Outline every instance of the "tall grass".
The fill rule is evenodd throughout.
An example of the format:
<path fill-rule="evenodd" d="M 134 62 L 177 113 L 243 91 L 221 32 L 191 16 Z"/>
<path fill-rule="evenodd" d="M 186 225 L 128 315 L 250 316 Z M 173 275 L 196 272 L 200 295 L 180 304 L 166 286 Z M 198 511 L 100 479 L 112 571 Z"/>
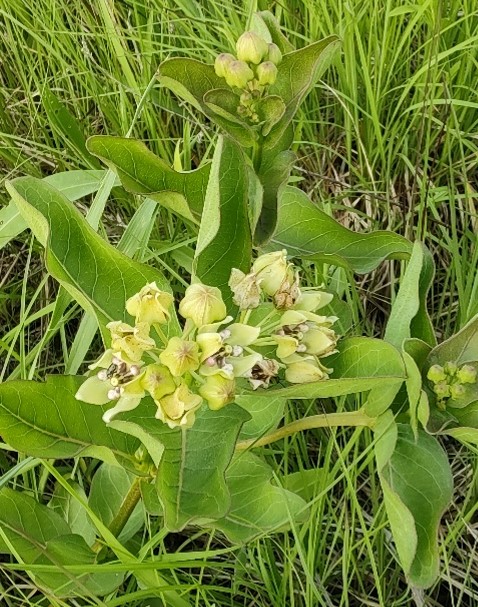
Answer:
<path fill-rule="evenodd" d="M 299 116 L 295 140 L 299 159 L 294 173 L 303 188 L 350 227 L 359 230 L 385 228 L 425 240 L 434 254 L 438 269 L 429 304 L 441 338 L 452 333 L 478 311 L 478 268 L 476 238 L 478 98 L 476 73 L 478 60 L 478 8 L 473 0 L 420 0 L 414 4 L 403 0 L 288 0 L 283 3 L 170 0 L 36 1 L 0 0 L 0 165 L 3 179 L 26 173 L 41 177 L 61 170 L 97 167 L 83 143 L 91 133 L 125 134 L 131 126 L 138 102 L 162 59 L 181 55 L 211 60 L 216 52 L 228 49 L 256 9 L 271 7 L 297 46 L 336 32 L 343 39 L 343 54 L 309 98 Z M 407 588 L 390 536 L 369 442 L 359 431 L 316 430 L 267 448 L 267 455 L 285 477 L 301 469 L 319 468 L 313 487 L 303 489 L 313 495 L 307 524 L 219 555 L 212 551 L 222 546 L 220 537 L 191 531 L 178 538 L 165 537 L 155 518 L 146 520 L 144 541 L 150 552 L 167 556 L 177 551 L 202 551 L 202 563 L 191 568 L 170 566 L 170 578 L 199 606 L 333 606 L 478 605 L 476 537 L 476 455 L 449 443 L 456 483 L 456 501 L 443 522 L 442 579 L 426 594 Z M 5 330 L 0 339 L 0 361 L 10 360 L 4 376 L 41 377 L 70 355 L 78 318 L 78 309 L 69 307 L 37 352 L 30 354 L 45 334 L 58 290 L 43 269 L 38 246 L 25 234 L 0 251 L 0 320 Z M 216 135 L 189 109 L 155 86 L 132 132 L 170 163 L 179 160 L 186 169 L 199 163 Z M 392 262 L 357 281 L 348 294 L 357 331 L 379 334 L 393 294 L 400 266 Z M 4 565 L 0 583 L 0 605 L 69 605 L 53 597 L 41 600 L 27 576 Z M 2 482 L 12 481 L 44 497 L 52 487 L 49 472 L 38 462 L 28 470 L 7 451 L 0 451 Z M 114 189 L 100 226 L 106 236 L 116 242 L 139 201 Z M 109 606 L 163 605 L 160 590 L 142 590 L 131 575 L 122 590 L 102 603 Z M 151 236 L 169 252 L 171 241 L 189 236 L 164 210 Z M 326 402 L 292 403 L 288 415 L 290 419 L 331 406 Z M 179 281 L 184 272 L 172 251 L 161 257 L 172 280 Z M 337 286 L 343 283 L 342 269 L 328 278 Z M 308 265 L 303 272 L 310 277 L 321 269 Z M 136 253 L 147 260 L 152 252 L 146 247 Z M 2 203 L 9 201 L 2 188 Z"/>

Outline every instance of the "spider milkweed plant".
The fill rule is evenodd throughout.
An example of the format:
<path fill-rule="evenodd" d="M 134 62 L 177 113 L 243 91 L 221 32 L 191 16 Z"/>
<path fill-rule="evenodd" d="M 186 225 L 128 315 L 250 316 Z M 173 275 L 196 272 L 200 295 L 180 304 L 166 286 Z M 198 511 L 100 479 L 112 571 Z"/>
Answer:
<path fill-rule="evenodd" d="M 32 567 L 28 571 L 37 586 L 58 597 L 106 595 L 122 583 L 122 573 L 95 571 L 90 565 L 115 558 L 129 564 L 137 558 L 123 544 L 138 528 L 133 515 L 140 502 L 172 534 L 192 525 L 216 530 L 234 545 L 306 520 L 309 506 L 302 497 L 280 486 L 280 475 L 263 459 L 261 447 L 294 433 L 324 426 L 368 427 L 397 555 L 410 584 L 428 588 L 439 574 L 438 534 L 440 519 L 451 500 L 453 487 L 450 465 L 436 434 L 447 434 L 468 444 L 478 441 L 478 319 L 472 319 L 460 332 L 438 345 L 426 310 L 426 296 L 433 277 L 433 260 L 424 245 L 385 231 L 359 235 L 345 228 L 288 182 L 295 156 L 291 150 L 294 115 L 330 63 L 339 59 L 340 41 L 334 36 L 295 50 L 269 12 L 256 13 L 250 30 L 238 37 L 236 47 L 218 55 L 213 65 L 186 58 L 170 58 L 158 67 L 159 82 L 201 113 L 220 130 L 212 159 L 191 172 L 176 171 L 133 138 L 92 136 L 87 148 L 110 168 L 127 191 L 147 199 L 148 209 L 161 205 L 186 222 L 197 235 L 189 287 L 175 293 L 158 266 L 138 263 L 101 237 L 59 188 L 44 180 L 23 176 L 6 184 L 14 206 L 45 250 L 45 266 L 71 299 L 81 304 L 100 330 L 105 349 L 84 375 L 52 375 L 43 382 L 11 380 L 0 385 L 0 434 L 11 450 L 42 459 L 58 485 L 91 508 L 94 516 L 81 533 L 71 527 L 61 509 L 45 506 L 26 493 L 6 486 L 0 490 L 0 549 Z M 302 257 L 366 273 L 390 258 L 408 260 L 382 340 L 349 334 L 342 301 L 321 285 L 304 286 L 297 263 Z M 357 394 L 362 398 L 346 400 L 361 405 L 301 419 L 299 425 L 282 423 L 290 399 L 327 399 Z M 87 495 L 48 461 L 87 457 L 99 463 Z M 113 478 L 121 497 L 112 519 L 93 509 L 105 477 Z M 172 605 L 188 605 L 187 599 L 168 589 L 167 598 Z M 160 583 L 141 570 L 135 574 L 143 586 Z M 67 570 L 71 564 L 87 568 L 80 576 Z M 54 564 L 56 571 L 34 566 Z"/>

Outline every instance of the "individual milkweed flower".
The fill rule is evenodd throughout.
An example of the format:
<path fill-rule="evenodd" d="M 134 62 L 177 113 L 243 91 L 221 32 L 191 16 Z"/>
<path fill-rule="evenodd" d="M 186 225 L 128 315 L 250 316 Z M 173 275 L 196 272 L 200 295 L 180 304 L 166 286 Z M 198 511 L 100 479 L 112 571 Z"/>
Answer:
<path fill-rule="evenodd" d="M 334 330 L 330 328 L 337 318 L 331 317 L 319 316 L 308 311 L 289 310 L 282 315 L 279 329 L 272 337 L 278 345 L 277 352 L 277 356 L 282 360 L 286 359 L 296 352 L 311 354 L 322 357 L 328 356 L 336 351 L 336 346 L 338 338 Z"/>
<path fill-rule="evenodd" d="M 243 90 L 254 77 L 254 73 L 244 61 L 232 61 L 225 70 L 224 78 L 225 78 L 227 84 L 231 87 L 235 87 Z"/>
<path fill-rule="evenodd" d="M 236 394 L 236 387 L 235 380 L 233 379 L 226 378 L 218 374 L 207 377 L 205 383 L 200 386 L 199 393 L 206 401 L 210 409 L 214 410 L 218 410 L 230 403 L 234 401 Z"/>
<path fill-rule="evenodd" d="M 159 400 L 165 396 L 174 392 L 177 386 L 171 373 L 166 366 L 157 364 L 150 364 L 145 368 L 143 380 L 143 386 L 155 400 Z"/>
<path fill-rule="evenodd" d="M 202 403 L 202 397 L 190 391 L 186 384 L 180 384 L 173 393 L 155 401 L 157 406 L 156 418 L 167 424 L 172 429 L 179 427 L 188 428 L 192 426 L 195 420 L 195 413 Z"/>
<path fill-rule="evenodd" d="M 252 270 L 257 276 L 260 281 L 261 288 L 268 296 L 274 296 L 279 290 L 283 282 L 287 275 L 290 266 L 287 261 L 287 250 L 281 250 L 259 256 L 253 263 Z"/>
<path fill-rule="evenodd" d="M 304 359 L 295 361 L 287 365 L 285 375 L 286 380 L 291 383 L 308 383 L 316 381 L 320 381 L 328 378 L 327 374 L 321 367 L 313 357 L 305 357 Z"/>
<path fill-rule="evenodd" d="M 159 355 L 161 363 L 166 366 L 174 377 L 178 377 L 183 375 L 188 372 L 196 370 L 199 366 L 199 347 L 197 343 L 193 341 L 184 340 L 178 337 L 170 338 L 166 347 Z"/>
<path fill-rule="evenodd" d="M 459 382 L 464 383 L 475 383 L 477 379 L 477 370 L 471 365 L 464 365 L 457 371 L 457 378 Z"/>
<path fill-rule="evenodd" d="M 233 294 L 233 302 L 242 310 L 252 309 L 257 307 L 259 305 L 261 296 L 260 281 L 254 272 L 247 274 L 243 273 L 240 269 L 232 268 L 230 278 L 228 284 Z"/>
<path fill-rule="evenodd" d="M 75 394 L 75 398 L 90 404 L 103 405 L 115 401 L 117 405 L 103 413 L 103 420 L 108 423 L 118 413 L 136 408 L 145 394 L 142 382 L 144 374 L 141 368 L 142 363 L 134 364 L 121 358 L 121 354 L 115 353 L 109 348 L 98 361 L 89 367 L 92 370 L 100 369 L 95 375 L 86 379 Z"/>
<path fill-rule="evenodd" d="M 299 276 L 298 272 L 294 270 L 292 265 L 289 265 L 287 272 L 278 290 L 273 297 L 275 307 L 279 309 L 289 309 L 293 308 L 300 297 L 299 280 Z"/>
<path fill-rule="evenodd" d="M 279 372 L 279 365 L 277 361 L 273 359 L 264 358 L 253 365 L 250 371 L 246 374 L 253 389 L 255 390 L 260 387 L 267 388 L 270 384 L 271 380 L 277 376 Z"/>
<path fill-rule="evenodd" d="M 228 53 L 221 53 L 216 57 L 214 67 L 216 75 L 224 79 L 227 69 L 231 62 L 235 61 L 236 59 L 232 54 Z"/>
<path fill-rule="evenodd" d="M 282 54 L 278 46 L 274 43 L 269 43 L 268 45 L 267 60 L 271 62 L 276 65 L 279 65 L 282 60 Z"/>
<path fill-rule="evenodd" d="M 221 291 L 217 288 L 200 283 L 196 283 L 187 288 L 184 296 L 179 305 L 179 312 L 184 318 L 191 319 L 197 328 L 226 318 L 226 307 L 223 301 Z"/>
<path fill-rule="evenodd" d="M 256 71 L 257 78 L 260 85 L 265 86 L 274 84 L 276 80 L 278 71 L 276 65 L 271 61 L 265 61 L 257 66 Z"/>
<path fill-rule="evenodd" d="M 443 367 L 437 364 L 436 365 L 432 365 L 429 369 L 427 373 L 427 378 L 434 383 L 444 382 L 447 378 L 447 374 L 445 372 Z"/>
<path fill-rule="evenodd" d="M 170 293 L 160 290 L 157 286 L 155 282 L 148 284 L 137 293 L 127 300 L 126 305 L 127 312 L 136 319 L 136 323 L 144 322 L 150 325 L 157 323 L 162 324 L 168 321 L 170 317 L 169 309 L 173 302 L 173 297 Z"/>
<path fill-rule="evenodd" d="M 450 397 L 453 399 L 458 399 L 462 397 L 466 392 L 466 388 L 461 384 L 455 383 L 450 386 Z"/>
<path fill-rule="evenodd" d="M 240 60 L 248 63 L 259 64 L 266 56 L 268 52 L 268 45 L 266 41 L 254 32 L 249 31 L 243 33 L 238 39 L 236 43 L 236 50 L 239 61 Z"/>
<path fill-rule="evenodd" d="M 314 312 L 319 309 L 328 305 L 333 300 L 333 295 L 320 290 L 301 290 L 299 297 L 293 307 L 293 309 Z"/>
<path fill-rule="evenodd" d="M 150 328 L 148 323 L 142 322 L 138 323 L 133 327 L 126 323 L 119 321 L 113 321 L 106 325 L 111 334 L 111 349 L 116 352 L 121 352 L 130 360 L 134 362 L 139 362 L 145 351 L 151 350 L 155 347 L 155 343 L 153 339 L 149 337 L 149 332 Z"/>
<path fill-rule="evenodd" d="M 199 331 L 196 340 L 199 345 L 201 352 L 200 360 L 202 365 L 199 371 L 204 376 L 219 374 L 226 378 L 232 379 L 245 373 L 262 357 L 258 355 L 244 356 L 244 348 L 254 343 L 260 334 L 260 327 L 255 327 L 240 323 L 233 323 L 218 333 Z"/>

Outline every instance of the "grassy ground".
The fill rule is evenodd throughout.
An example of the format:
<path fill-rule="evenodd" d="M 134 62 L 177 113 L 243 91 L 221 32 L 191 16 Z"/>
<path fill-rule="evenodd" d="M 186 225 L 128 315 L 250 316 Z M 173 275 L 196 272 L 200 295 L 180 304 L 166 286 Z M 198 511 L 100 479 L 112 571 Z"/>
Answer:
<path fill-rule="evenodd" d="M 451 334 L 478 311 L 478 286 L 476 232 L 478 105 L 476 78 L 478 59 L 478 9 L 474 0 L 420 0 L 414 4 L 401 0 L 287 0 L 283 3 L 258 2 L 261 9 L 270 5 L 297 46 L 336 32 L 343 40 L 343 55 L 308 99 L 299 118 L 295 140 L 299 158 L 294 175 L 315 200 L 320 200 L 348 226 L 358 230 L 385 228 L 424 239 L 434 254 L 438 269 L 429 303 L 440 337 Z M 156 520 L 147 521 L 145 539 L 154 551 L 203 550 L 203 564 L 195 569 L 171 570 L 181 588 L 189 588 L 198 606 L 333 606 L 478 605 L 476 537 L 477 477 L 476 454 L 451 443 L 447 444 L 455 475 L 455 502 L 443 521 L 442 574 L 438 584 L 425 594 L 412 593 L 404 581 L 391 540 L 371 454 L 363 435 L 349 431 L 312 431 L 267 448 L 267 455 L 284 475 L 305 468 L 321 468 L 307 524 L 287 534 L 278 534 L 216 557 L 211 551 L 221 546 L 220 538 L 189 533 L 178 539 L 164 538 Z M 180 0 L 99 0 L 95 2 L 48 0 L 24 3 L 17 0 L 0 0 L 0 165 L 2 179 L 24 174 L 43 176 L 69 169 L 98 167 L 84 148 L 84 138 L 95 133 L 125 134 L 131 126 L 137 104 L 161 60 L 179 54 L 209 60 L 219 51 L 227 50 L 248 21 L 256 3 L 247 1 L 239 8 L 231 2 Z M 51 336 L 35 349 L 46 329 L 57 289 L 42 267 L 40 249 L 27 232 L 0 250 L 0 371 L 3 377 L 42 377 L 54 366 L 57 370 L 68 358 L 81 313 L 73 307 Z M 168 92 L 154 88 L 132 132 L 170 163 L 179 157 L 185 169 L 197 165 L 216 136 L 188 108 L 178 105 Z M 391 262 L 370 275 L 357 278 L 351 297 L 357 333 L 380 335 L 400 266 Z M 116 242 L 137 207 L 137 200 L 115 189 L 106 207 L 101 230 Z M 8 607 L 37 604 L 38 598 L 27 576 L 4 569 L 0 579 L 0 604 Z M 22 474 L 0 450 L 0 466 L 22 485 L 43 492 L 48 474 L 40 465 Z M 130 580 L 120 593 L 103 601 L 108 606 L 162 605 Z M 151 238 L 164 244 L 189 235 L 163 211 Z M 304 402 L 290 407 L 290 419 L 330 405 Z M 173 281 L 178 281 L 177 257 L 167 252 L 162 259 Z M 51 597 L 38 605 L 66 605 Z M 3 187 L 0 193 L 2 203 L 9 201 Z M 330 278 L 339 284 L 340 272 Z M 303 270 L 312 277 L 313 267 Z M 147 248 L 138 254 L 148 258 Z"/>

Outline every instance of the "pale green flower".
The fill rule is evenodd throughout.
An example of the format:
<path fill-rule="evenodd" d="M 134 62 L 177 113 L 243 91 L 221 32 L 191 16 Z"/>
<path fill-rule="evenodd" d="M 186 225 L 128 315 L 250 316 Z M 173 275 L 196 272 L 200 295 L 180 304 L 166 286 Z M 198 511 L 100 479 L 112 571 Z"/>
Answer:
<path fill-rule="evenodd" d="M 257 34 L 251 31 L 243 33 L 238 39 L 236 43 L 236 50 L 238 59 L 244 62 L 258 64 L 267 56 L 269 50 L 267 42 Z"/>
<path fill-rule="evenodd" d="M 166 366 L 157 364 L 150 364 L 145 369 L 143 381 L 143 386 L 151 395 L 153 399 L 158 400 L 175 391 L 176 387 L 177 387 L 173 377 Z"/>
<path fill-rule="evenodd" d="M 247 274 L 243 273 L 240 269 L 232 268 L 230 278 L 228 284 L 233 294 L 233 301 L 241 310 L 254 309 L 259 305 L 261 296 L 260 280 L 254 272 Z"/>
<path fill-rule="evenodd" d="M 186 384 L 181 384 L 173 393 L 155 401 L 158 408 L 156 414 L 156 418 L 167 424 L 172 429 L 179 427 L 188 428 L 192 426 L 195 420 L 195 413 L 202 403 L 202 397 L 191 392 Z"/>
<path fill-rule="evenodd" d="M 477 378 L 477 370 L 471 365 L 464 365 L 457 371 L 457 378 L 459 382 L 465 383 L 469 383 L 471 384 L 476 382 Z"/>
<path fill-rule="evenodd" d="M 238 60 L 230 62 L 224 71 L 224 77 L 228 86 L 235 88 L 244 89 L 250 81 L 254 79 L 254 74 L 246 62 Z"/>
<path fill-rule="evenodd" d="M 149 332 L 150 328 L 148 323 L 140 322 L 133 327 L 126 323 L 119 321 L 114 321 L 106 325 L 111 333 L 111 347 L 113 351 L 123 353 L 130 360 L 136 362 L 140 361 L 145 351 L 151 350 L 155 347 L 155 343 L 153 339 L 149 337 Z"/>
<path fill-rule="evenodd" d="M 207 402 L 210 409 L 217 410 L 234 401 L 236 395 L 235 388 L 235 383 L 234 379 L 225 378 L 218 374 L 207 377 L 206 381 L 199 389 L 199 393 Z"/>
<path fill-rule="evenodd" d="M 304 333 L 301 342 L 306 347 L 305 352 L 316 355 L 320 357 L 326 357 L 336 352 L 337 336 L 334 331 L 326 326 L 311 326 L 308 331 Z"/>
<path fill-rule="evenodd" d="M 287 366 L 285 373 L 286 380 L 291 383 L 308 383 L 323 380 L 329 377 L 312 357 L 308 357 L 296 362 L 293 362 Z"/>
<path fill-rule="evenodd" d="M 167 367 L 174 377 L 179 377 L 190 371 L 196 370 L 199 366 L 199 347 L 196 342 L 184 340 L 178 337 L 172 337 L 168 342 L 167 346 L 163 352 L 161 352 L 159 356 L 161 363 Z"/>
<path fill-rule="evenodd" d="M 333 300 L 333 295 L 319 290 L 308 290 L 304 291 L 301 291 L 300 295 L 293 309 L 313 312 L 329 304 Z"/>
<path fill-rule="evenodd" d="M 268 46 L 267 60 L 272 62 L 276 65 L 279 65 L 282 60 L 282 54 L 278 46 L 274 43 L 269 43 Z"/>
<path fill-rule="evenodd" d="M 265 86 L 274 84 L 277 78 L 278 71 L 276 65 L 271 61 L 265 61 L 257 66 L 256 71 L 257 78 L 260 85 Z"/>
<path fill-rule="evenodd" d="M 110 349 L 106 351 L 96 363 L 90 366 L 91 369 L 100 369 L 97 374 L 87 379 L 80 387 L 75 396 L 79 400 L 90 404 L 103 405 L 113 401 L 117 401 L 117 405 L 104 413 L 103 418 L 108 423 L 118 412 L 134 409 L 145 395 L 142 383 L 145 372 L 141 370 L 141 363 L 133 364 L 126 362 Z"/>
<path fill-rule="evenodd" d="M 274 296 L 277 292 L 287 275 L 290 266 L 287 261 L 287 250 L 283 250 L 265 254 L 258 257 L 253 264 L 252 270 L 261 282 L 260 285 L 262 290 L 269 296 Z"/>
<path fill-rule="evenodd" d="M 197 328 L 199 327 L 222 320 L 226 317 L 226 307 L 223 301 L 221 291 L 217 288 L 199 283 L 187 287 L 184 298 L 180 301 L 179 312 L 184 318 L 191 319 Z"/>
<path fill-rule="evenodd" d="M 442 382 L 446 380 L 447 376 L 442 366 L 437 364 L 430 367 L 427 373 L 427 378 L 434 383 Z"/>
<path fill-rule="evenodd" d="M 126 310 L 130 315 L 135 317 L 137 323 L 145 322 L 151 325 L 155 323 L 164 323 L 168 321 L 170 317 L 169 309 L 173 302 L 174 298 L 170 293 L 160 290 L 154 281 L 144 287 L 136 294 L 127 300 L 126 305 Z"/>
<path fill-rule="evenodd" d="M 228 53 L 221 53 L 216 57 L 214 67 L 217 76 L 224 78 L 226 73 L 227 68 L 229 67 L 230 63 L 236 60 L 236 59 L 232 54 Z"/>

